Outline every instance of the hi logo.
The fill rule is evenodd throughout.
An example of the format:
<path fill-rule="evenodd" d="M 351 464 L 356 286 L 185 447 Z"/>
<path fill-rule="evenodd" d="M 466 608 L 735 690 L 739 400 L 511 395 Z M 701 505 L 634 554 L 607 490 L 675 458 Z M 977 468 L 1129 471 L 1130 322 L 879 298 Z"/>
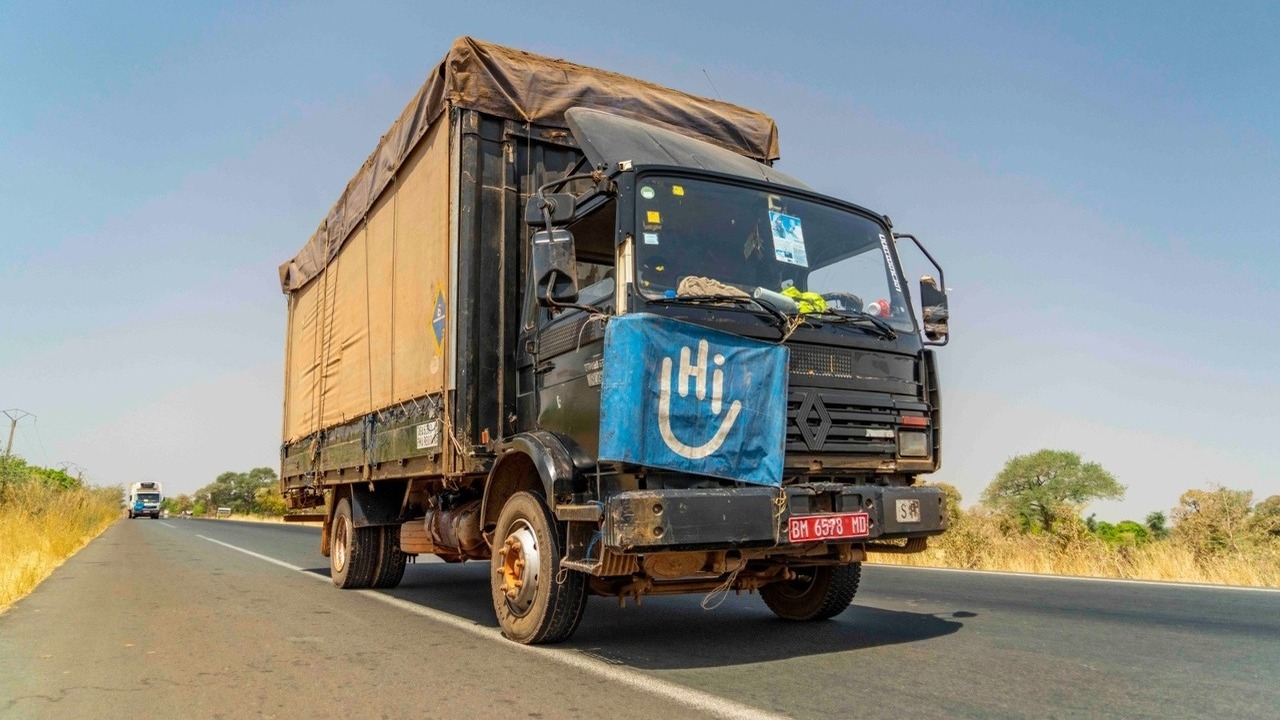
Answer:
<path fill-rule="evenodd" d="M 658 411 L 659 431 L 667 447 L 680 456 L 693 460 L 703 459 L 714 453 L 721 447 L 732 428 L 742 408 L 742 402 L 735 400 L 730 404 L 716 431 L 709 440 L 699 445 L 690 445 L 678 438 L 672 428 L 671 415 L 673 358 L 664 356 L 659 386 L 659 406 Z M 716 369 L 708 376 L 708 341 L 698 340 L 696 362 L 691 362 L 691 347 L 683 346 L 680 351 L 680 367 L 676 379 L 676 391 L 681 398 L 687 398 L 691 391 L 699 402 L 706 400 L 710 384 L 710 412 L 712 416 L 720 416 L 723 406 L 724 371 L 719 368 L 724 365 L 725 357 L 717 352 L 713 359 Z"/>

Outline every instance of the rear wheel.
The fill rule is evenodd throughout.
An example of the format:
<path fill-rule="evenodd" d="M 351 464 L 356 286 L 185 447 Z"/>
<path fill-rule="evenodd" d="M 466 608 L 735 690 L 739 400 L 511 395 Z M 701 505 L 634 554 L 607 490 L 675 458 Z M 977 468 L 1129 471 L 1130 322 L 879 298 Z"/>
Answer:
<path fill-rule="evenodd" d="M 403 577 L 406 567 L 407 555 L 400 551 L 399 539 L 401 525 L 389 525 L 380 527 L 379 555 L 376 570 L 371 586 L 375 588 L 393 588 L 399 585 Z"/>
<path fill-rule="evenodd" d="M 352 522 L 352 513 L 349 499 L 343 498 L 337 503 L 332 524 L 332 545 L 330 554 L 331 578 L 335 586 L 345 589 L 367 588 L 371 586 L 378 568 L 378 560 L 380 552 L 380 535 L 378 527 L 355 528 Z"/>
<path fill-rule="evenodd" d="M 498 520 L 491 561 L 491 593 L 496 614 L 505 637 L 523 644 L 559 643 L 571 636 L 580 623 L 587 602 L 587 584 L 585 574 L 560 568 L 563 540 L 548 509 L 539 497 L 527 492 L 521 492 L 512 496 L 505 504 Z"/>
<path fill-rule="evenodd" d="M 765 603 L 775 614 L 784 619 L 796 621 L 809 621 L 829 619 L 843 612 L 850 604 L 856 594 L 860 578 L 861 563 L 853 563 L 848 565 L 808 567 L 796 569 L 797 578 L 793 580 L 776 582 L 762 587 L 760 593 Z"/>

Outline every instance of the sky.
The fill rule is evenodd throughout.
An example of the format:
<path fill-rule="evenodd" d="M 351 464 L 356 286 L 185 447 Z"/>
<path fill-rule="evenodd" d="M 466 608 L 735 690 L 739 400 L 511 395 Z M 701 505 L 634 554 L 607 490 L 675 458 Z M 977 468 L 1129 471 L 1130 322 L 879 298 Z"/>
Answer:
<path fill-rule="evenodd" d="M 1099 518 L 1116 520 L 1174 507 L 1183 491 L 1216 483 L 1266 496 L 1280 493 L 1280 338 L 1273 316 L 1280 307 L 1280 48 L 1280 7 L 1272 3 L 853 3 L 655 2 L 549 6 L 533 2 L 425 4 L 251 3 L 24 3 L 0 0 L 0 406 L 35 413 L 17 425 L 13 451 L 41 465 L 71 462 L 97 485 L 160 479 L 170 494 L 195 490 L 224 471 L 279 465 L 285 310 L 276 268 L 305 242 L 361 163 L 457 36 L 468 35 L 638 77 L 761 110 L 780 125 L 781 169 L 822 192 L 892 215 L 896 230 L 919 235 L 944 267 L 951 296 L 952 341 L 939 351 L 945 426 L 943 468 L 933 479 L 953 483 L 970 504 L 1010 457 L 1044 448 L 1072 450 L 1110 470 L 1128 489 L 1124 500 L 1095 503 Z M 929 270 L 921 257 L 903 251 L 909 277 Z"/>

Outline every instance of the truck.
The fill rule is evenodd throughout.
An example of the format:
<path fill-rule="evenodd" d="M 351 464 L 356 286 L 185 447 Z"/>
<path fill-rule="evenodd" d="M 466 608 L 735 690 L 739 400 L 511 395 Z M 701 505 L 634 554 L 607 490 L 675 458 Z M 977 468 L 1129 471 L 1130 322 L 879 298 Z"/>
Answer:
<path fill-rule="evenodd" d="M 161 483 L 154 481 L 141 481 L 130 484 L 126 503 L 129 520 L 141 516 L 148 516 L 153 519 L 159 519 L 161 511 L 160 505 L 163 499 Z"/>
<path fill-rule="evenodd" d="M 455 41 L 299 252 L 278 269 L 287 309 L 280 491 L 296 517 L 322 520 L 320 547 L 338 588 L 395 588 L 416 555 L 490 563 L 490 599 L 503 635 L 521 644 L 553 643 L 573 635 L 591 595 L 636 601 L 653 594 L 757 592 L 772 613 L 794 622 L 830 619 L 850 606 L 868 553 L 917 553 L 948 526 L 943 494 L 921 478 L 940 467 L 942 424 L 935 346 L 948 342 L 948 312 L 942 270 L 915 236 L 896 233 L 888 216 L 819 193 L 772 166 L 779 156 L 777 126 L 762 113 L 601 70 L 463 37 Z M 897 250 L 912 242 L 931 266 L 914 301 Z"/>

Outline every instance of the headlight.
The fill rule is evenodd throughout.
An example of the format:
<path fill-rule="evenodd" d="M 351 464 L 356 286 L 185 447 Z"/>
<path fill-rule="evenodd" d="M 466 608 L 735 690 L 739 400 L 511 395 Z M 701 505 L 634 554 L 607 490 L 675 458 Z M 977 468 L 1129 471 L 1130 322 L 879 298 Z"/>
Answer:
<path fill-rule="evenodd" d="M 929 453 L 928 435 L 924 432 L 908 431 L 900 431 L 898 435 L 898 443 L 899 455 L 902 457 L 927 457 Z"/>

